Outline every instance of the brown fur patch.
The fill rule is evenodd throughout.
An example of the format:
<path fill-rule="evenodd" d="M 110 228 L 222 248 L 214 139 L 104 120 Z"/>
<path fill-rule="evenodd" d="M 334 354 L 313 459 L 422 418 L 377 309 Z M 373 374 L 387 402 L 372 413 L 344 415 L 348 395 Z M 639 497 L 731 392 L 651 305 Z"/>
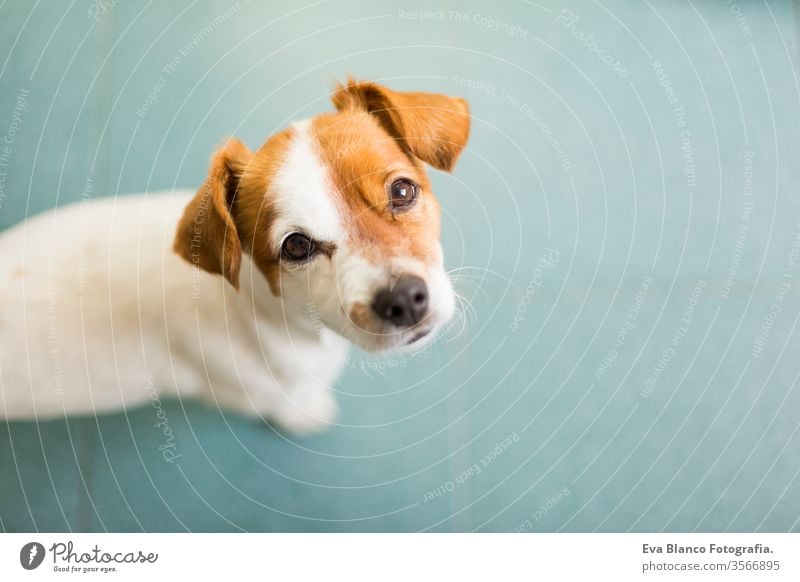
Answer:
<path fill-rule="evenodd" d="M 373 115 L 388 134 L 395 138 L 405 151 L 438 169 L 451 171 L 469 136 L 470 124 L 469 107 L 464 99 L 438 94 L 415 92 L 396 92 L 373 82 L 360 82 L 350 78 L 346 86 L 339 86 L 331 99 L 338 111 L 364 111 Z"/>
<path fill-rule="evenodd" d="M 397 256 L 411 256 L 425 263 L 431 262 L 437 257 L 440 210 L 423 167 L 419 161 L 405 154 L 395 139 L 388 135 L 375 118 L 365 112 L 354 111 L 319 116 L 313 120 L 312 131 L 318 153 L 336 187 L 337 203 L 344 219 L 350 243 L 378 263 Z M 407 177 L 419 185 L 418 200 L 409 210 L 393 215 L 390 209 L 388 187 L 397 177 Z"/>
<path fill-rule="evenodd" d="M 348 314 L 351 321 L 357 328 L 365 331 L 369 331 L 373 325 L 374 317 L 371 307 L 361 302 L 356 302 L 352 307 L 349 314 Z"/>
<path fill-rule="evenodd" d="M 209 272 L 222 275 L 238 290 L 242 251 L 238 231 L 230 210 L 233 204 L 242 171 L 252 156 L 251 152 L 238 140 L 232 138 L 213 156 L 206 180 L 185 210 L 178 226 L 173 246 L 175 252 L 189 262 Z"/>
<path fill-rule="evenodd" d="M 270 186 L 283 164 L 293 136 L 293 130 L 287 129 L 269 138 L 258 151 L 248 165 L 240 182 L 239 195 L 234 208 L 236 221 L 242 235 L 244 248 L 250 253 L 257 267 L 267 279 L 272 293 L 279 296 L 279 286 L 280 252 L 269 245 L 271 227 L 276 211 L 270 202 Z"/>
<path fill-rule="evenodd" d="M 258 268 L 267 278 L 273 292 L 277 294 L 277 280 L 278 258 L 267 244 L 269 228 L 274 212 L 267 195 L 270 183 L 279 169 L 291 139 L 291 130 L 286 130 L 273 136 L 254 154 L 236 139 L 231 139 L 213 156 L 206 181 L 187 207 L 177 229 L 173 249 L 187 261 L 209 272 L 223 275 L 238 290 L 242 250 L 251 253 Z"/>

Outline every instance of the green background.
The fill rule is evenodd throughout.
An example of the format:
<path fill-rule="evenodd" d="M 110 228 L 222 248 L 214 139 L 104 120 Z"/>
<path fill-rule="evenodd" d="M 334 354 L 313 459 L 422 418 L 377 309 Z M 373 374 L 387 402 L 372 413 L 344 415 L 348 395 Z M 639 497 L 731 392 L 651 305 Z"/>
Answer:
<path fill-rule="evenodd" d="M 342 426 L 310 439 L 290 439 L 259 423 L 183 401 L 164 406 L 181 456 L 173 465 L 164 461 L 153 407 L 108 416 L 0 425 L 0 526 L 3 530 L 146 531 L 475 531 L 783 531 L 800 529 L 800 392 L 798 385 L 800 266 L 790 270 L 800 241 L 800 87 L 798 69 L 798 3 L 786 1 L 750 2 L 464 2 L 172 2 L 13 0 L 0 4 L 0 138 L 11 137 L 0 206 L 0 227 L 8 227 L 39 211 L 79 199 L 88 179 L 96 197 L 200 185 L 214 145 L 233 133 L 253 148 L 289 121 L 329 110 L 329 89 L 350 74 L 401 89 L 440 92 L 467 97 L 474 113 L 471 140 L 454 173 L 432 177 L 442 205 L 445 258 L 467 307 L 463 318 L 433 347 L 415 356 L 372 358 L 355 351 L 338 384 Z M 557 249 L 558 261 L 542 266 L 546 248 Z M 154 86 L 157 99 L 142 111 Z"/>

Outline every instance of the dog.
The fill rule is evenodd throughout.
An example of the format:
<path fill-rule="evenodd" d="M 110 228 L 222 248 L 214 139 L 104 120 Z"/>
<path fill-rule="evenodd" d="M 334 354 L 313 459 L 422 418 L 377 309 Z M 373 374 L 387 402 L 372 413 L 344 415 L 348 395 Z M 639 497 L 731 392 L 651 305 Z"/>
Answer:
<path fill-rule="evenodd" d="M 345 365 L 350 343 L 370 352 L 419 348 L 430 341 L 454 313 L 455 294 L 443 266 L 439 208 L 424 165 L 451 172 L 471 130 L 467 101 L 439 94 L 395 91 L 375 82 L 358 82 L 351 78 L 331 92 L 335 111 L 294 123 L 271 137 L 254 153 L 236 138 L 229 138 L 212 158 L 205 182 L 197 193 L 172 191 L 79 202 L 41 214 L 0 234 L 0 418 L 26 420 L 111 412 L 167 397 L 196 398 L 214 406 L 262 418 L 291 434 L 311 434 L 334 424 L 338 412 L 332 386 Z"/>

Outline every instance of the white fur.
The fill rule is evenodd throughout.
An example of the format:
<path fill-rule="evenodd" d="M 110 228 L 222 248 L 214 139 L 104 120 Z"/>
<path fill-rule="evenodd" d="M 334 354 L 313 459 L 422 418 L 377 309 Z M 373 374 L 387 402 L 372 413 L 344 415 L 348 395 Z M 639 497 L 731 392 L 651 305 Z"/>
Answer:
<path fill-rule="evenodd" d="M 266 195 L 279 210 L 271 230 L 273 238 L 272 242 L 277 248 L 286 235 L 296 231 L 311 233 L 319 240 L 340 241 L 345 237 L 338 210 L 333 203 L 333 184 L 325 167 L 315 152 L 310 129 L 311 119 L 292 123 L 295 133 L 280 169 L 273 180 L 270 190 Z"/>
<path fill-rule="evenodd" d="M 308 432 L 333 421 L 336 410 L 330 387 L 344 364 L 347 347 L 342 339 L 322 335 L 307 319 L 285 312 L 247 256 L 243 257 L 240 293 L 236 293 L 221 277 L 196 269 L 171 251 L 177 222 L 192 193 L 180 192 L 121 197 L 68 206 L 45 213 L 0 234 L 0 418 L 27 419 L 109 411 L 142 404 L 157 396 L 198 397 L 211 404 L 273 419 L 292 432 Z"/>

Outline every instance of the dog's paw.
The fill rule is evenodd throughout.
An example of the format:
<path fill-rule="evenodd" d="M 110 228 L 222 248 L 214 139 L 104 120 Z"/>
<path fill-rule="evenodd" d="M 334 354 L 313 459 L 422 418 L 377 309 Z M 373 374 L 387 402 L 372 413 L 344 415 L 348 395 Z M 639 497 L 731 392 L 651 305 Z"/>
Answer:
<path fill-rule="evenodd" d="M 324 431 L 332 427 L 338 415 L 338 407 L 334 397 L 330 390 L 311 390 L 291 399 L 287 396 L 279 408 L 271 412 L 270 419 L 281 429 L 290 434 L 300 436 L 307 436 Z"/>

